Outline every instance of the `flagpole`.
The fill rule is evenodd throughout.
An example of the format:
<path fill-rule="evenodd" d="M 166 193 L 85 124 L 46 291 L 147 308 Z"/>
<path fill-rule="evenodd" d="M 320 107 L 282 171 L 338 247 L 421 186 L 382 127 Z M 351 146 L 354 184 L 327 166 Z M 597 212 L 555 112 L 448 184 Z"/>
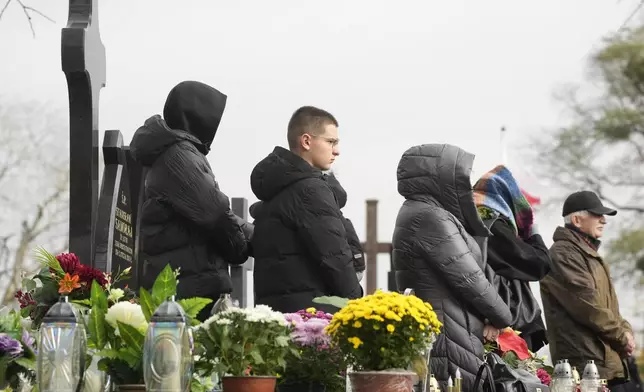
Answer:
<path fill-rule="evenodd" d="M 500 130 L 500 146 L 501 164 L 502 164 L 507 167 L 508 165 L 507 149 L 506 136 L 507 131 L 506 130 L 505 126 L 502 126 Z"/>

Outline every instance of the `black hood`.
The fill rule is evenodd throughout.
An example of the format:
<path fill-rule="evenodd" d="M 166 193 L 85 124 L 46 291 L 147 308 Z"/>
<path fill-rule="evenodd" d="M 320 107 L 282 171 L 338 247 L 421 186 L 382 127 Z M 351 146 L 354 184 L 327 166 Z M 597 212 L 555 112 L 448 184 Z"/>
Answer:
<path fill-rule="evenodd" d="M 474 159 L 474 155 L 452 145 L 446 144 L 426 144 L 412 147 L 404 153 L 399 163 L 397 171 L 398 191 L 403 197 L 412 199 L 416 196 L 430 196 L 439 202 L 443 208 L 455 216 L 472 235 L 489 236 L 489 231 L 485 226 L 479 216 L 474 202 L 470 176 Z"/>
<path fill-rule="evenodd" d="M 325 174 L 325 177 L 333 192 L 338 204 L 338 206 L 340 209 L 344 208 L 347 202 L 347 193 L 341 185 L 338 180 L 333 173 Z"/>
<path fill-rule="evenodd" d="M 304 179 L 316 177 L 323 178 L 323 173 L 292 152 L 281 147 L 275 147 L 274 151 L 256 165 L 250 176 L 251 188 L 256 197 L 262 201 L 268 201 L 284 189 L 296 182 Z"/>
<path fill-rule="evenodd" d="M 199 139 L 209 150 L 219 126 L 226 104 L 227 96 L 212 87 L 200 82 L 192 81 L 184 81 L 173 88 L 168 95 L 163 112 L 163 116 L 167 124 L 171 128 L 185 131 Z"/>
<path fill-rule="evenodd" d="M 135 133 L 130 144 L 130 149 L 134 159 L 143 166 L 151 166 L 157 158 L 167 150 L 171 146 L 181 141 L 188 141 L 195 145 L 202 153 L 207 154 L 207 149 L 203 143 L 194 136 L 182 130 L 170 129 L 160 115 L 155 115 L 147 120 Z"/>

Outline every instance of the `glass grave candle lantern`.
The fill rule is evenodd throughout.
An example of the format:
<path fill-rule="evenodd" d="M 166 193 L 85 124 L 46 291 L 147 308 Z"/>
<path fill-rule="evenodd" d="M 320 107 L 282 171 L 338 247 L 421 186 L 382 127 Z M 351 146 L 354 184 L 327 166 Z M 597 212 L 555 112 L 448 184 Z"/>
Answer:
<path fill-rule="evenodd" d="M 43 392 L 77 392 L 81 389 L 86 360 L 87 340 L 84 325 L 81 323 L 77 312 L 69 301 L 67 296 L 63 296 L 49 310 L 44 317 L 40 328 L 39 343 L 37 359 L 37 378 L 39 390 Z"/>
<path fill-rule="evenodd" d="M 430 369 L 429 363 L 431 350 L 433 345 L 431 343 L 425 350 L 423 354 L 425 358 L 427 365 L 427 369 L 424 378 L 419 380 L 415 381 L 415 389 L 422 392 L 427 392 L 431 390 L 429 381 Z M 406 288 L 403 293 L 403 295 L 408 296 L 415 296 L 415 290 L 412 288 Z"/>
<path fill-rule="evenodd" d="M 231 294 L 229 293 L 223 293 L 225 294 L 221 294 L 219 298 L 214 305 L 211 311 L 211 316 L 235 307 L 231 298 Z"/>
<path fill-rule="evenodd" d="M 144 345 L 143 362 L 144 381 L 148 392 L 183 392 L 188 390 L 189 385 L 192 374 L 193 358 L 193 337 L 187 318 L 180 304 L 172 297 L 160 305 L 151 317 Z"/>

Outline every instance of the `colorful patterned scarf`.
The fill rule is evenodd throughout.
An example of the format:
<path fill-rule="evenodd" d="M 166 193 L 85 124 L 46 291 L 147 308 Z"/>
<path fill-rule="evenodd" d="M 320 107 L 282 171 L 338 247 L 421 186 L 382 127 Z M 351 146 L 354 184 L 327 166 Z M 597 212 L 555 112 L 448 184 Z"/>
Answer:
<path fill-rule="evenodd" d="M 495 211 L 510 221 L 519 237 L 525 239 L 529 238 L 534 220 L 533 211 L 528 201 L 523 194 L 519 186 L 509 170 L 504 165 L 499 165 L 492 170 L 484 174 L 476 183 L 473 188 L 474 196 L 474 201 L 477 207 L 486 207 Z"/>

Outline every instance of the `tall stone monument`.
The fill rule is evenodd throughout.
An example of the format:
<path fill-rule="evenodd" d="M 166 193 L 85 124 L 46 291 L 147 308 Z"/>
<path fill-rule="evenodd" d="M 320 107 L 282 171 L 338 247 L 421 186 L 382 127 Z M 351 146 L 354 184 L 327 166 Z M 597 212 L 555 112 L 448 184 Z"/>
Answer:
<path fill-rule="evenodd" d="M 105 49 L 100 38 L 98 20 L 98 0 L 69 0 L 69 11 L 67 27 L 62 29 L 61 49 L 62 67 L 67 79 L 70 108 L 69 112 L 70 130 L 70 195 L 69 240 L 70 251 L 78 255 L 82 263 L 91 264 L 94 252 L 93 241 L 98 198 L 98 161 L 99 157 L 98 144 L 98 114 L 100 89 L 105 86 L 106 76 L 106 66 Z"/>

